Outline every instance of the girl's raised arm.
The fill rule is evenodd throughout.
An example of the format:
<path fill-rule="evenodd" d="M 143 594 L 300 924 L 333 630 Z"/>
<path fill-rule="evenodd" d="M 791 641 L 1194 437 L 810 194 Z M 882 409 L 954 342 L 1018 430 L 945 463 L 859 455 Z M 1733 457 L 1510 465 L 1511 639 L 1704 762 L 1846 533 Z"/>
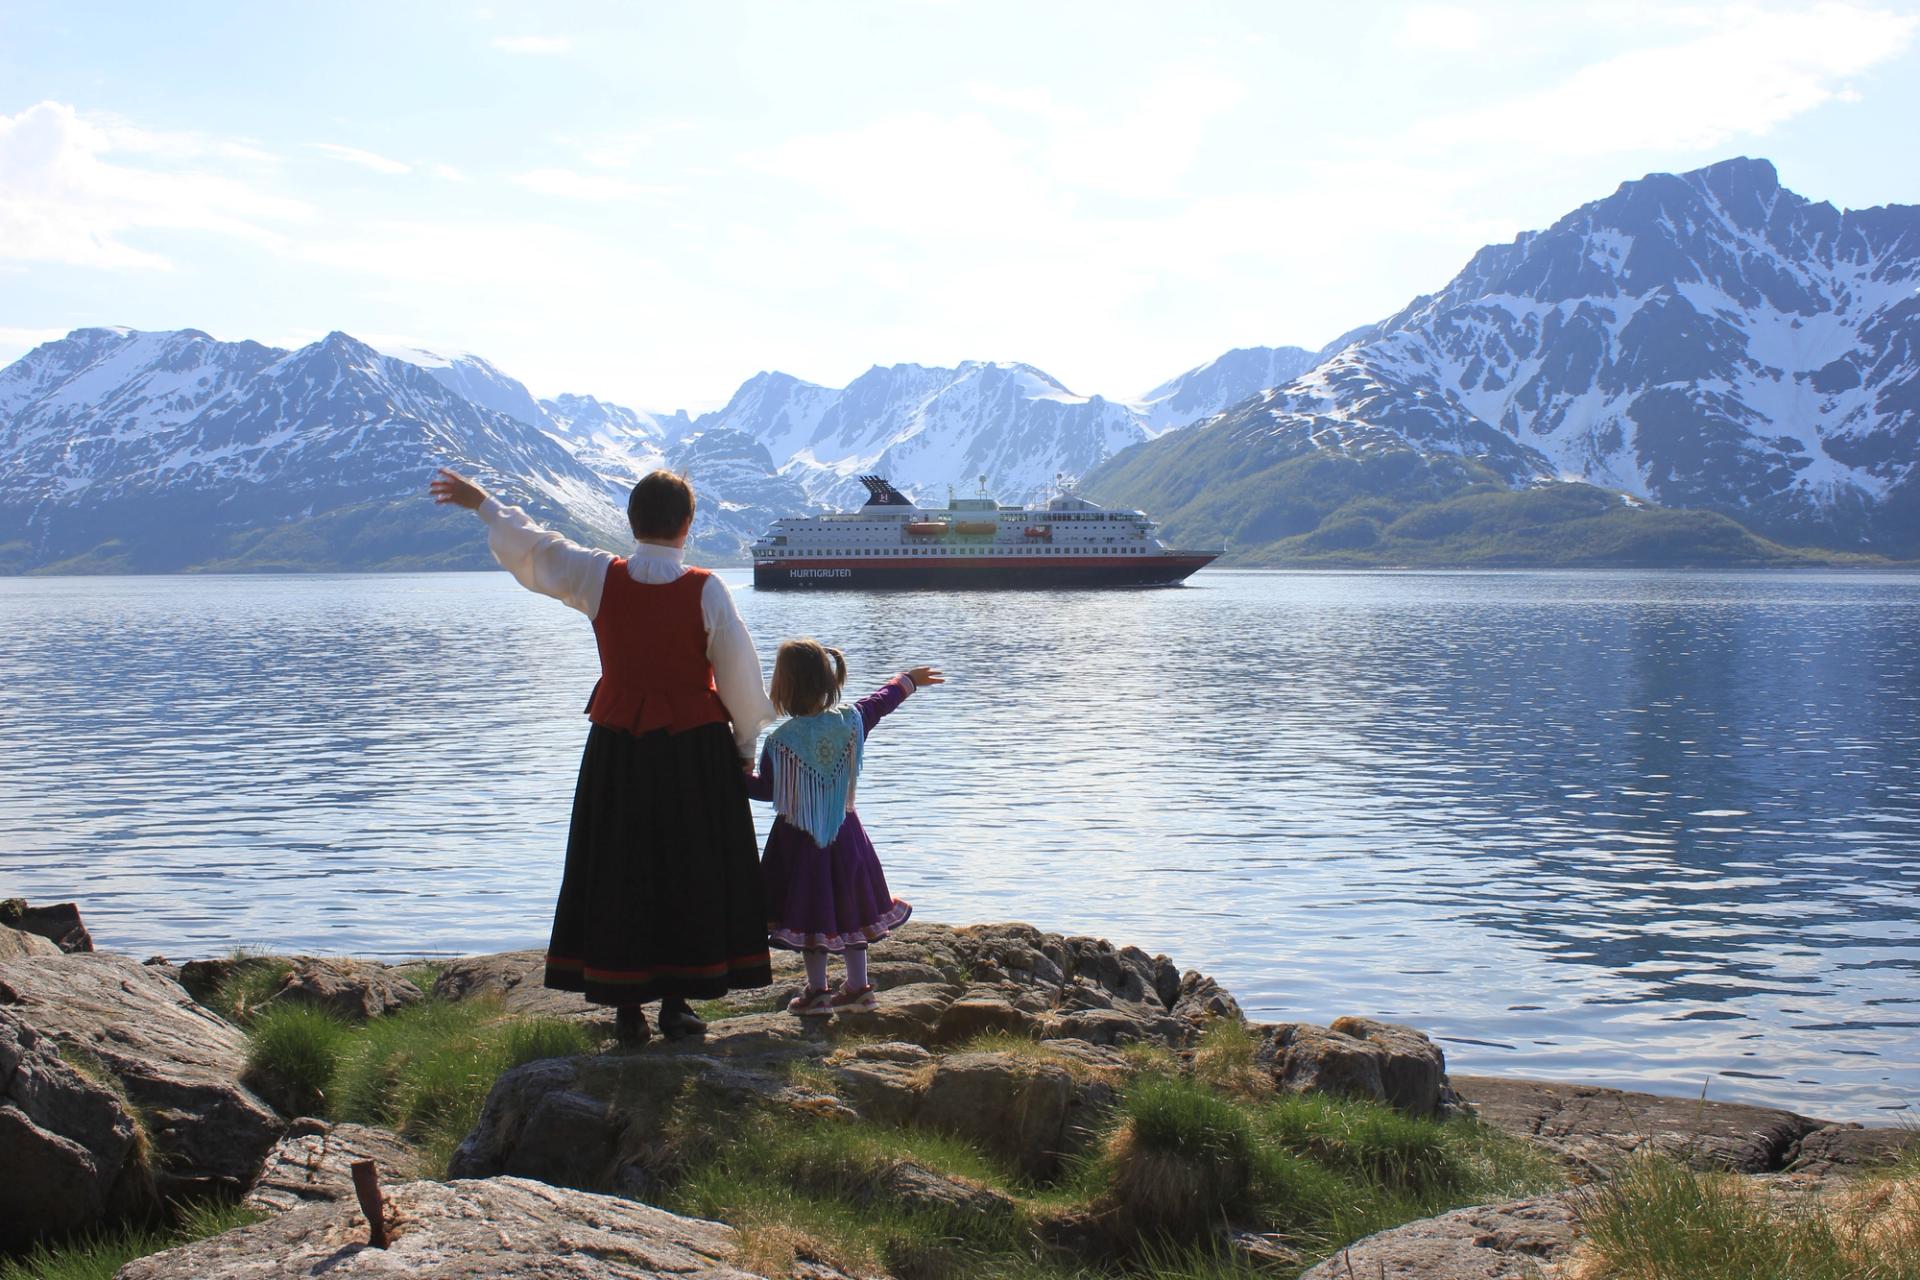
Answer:
<path fill-rule="evenodd" d="M 861 714 L 864 732 L 870 733 L 879 720 L 896 708 L 916 688 L 945 682 L 943 674 L 936 668 L 921 665 L 897 676 L 872 694 L 858 700 L 855 705 Z"/>

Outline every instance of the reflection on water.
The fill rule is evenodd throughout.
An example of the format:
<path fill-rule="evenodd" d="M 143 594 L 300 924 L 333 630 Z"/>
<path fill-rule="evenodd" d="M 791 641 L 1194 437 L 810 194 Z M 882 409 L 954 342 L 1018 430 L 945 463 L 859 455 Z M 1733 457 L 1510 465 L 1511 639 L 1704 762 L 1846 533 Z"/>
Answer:
<path fill-rule="evenodd" d="M 1072 594 L 760 595 L 732 580 L 756 637 L 812 634 L 846 648 L 861 686 L 918 661 L 945 665 L 953 683 L 917 697 L 878 730 L 860 800 L 897 890 L 932 920 L 1016 919 L 1138 943 L 1220 976 L 1257 1018 L 1385 1015 L 1433 1030 L 1456 1067 L 1710 1093 L 1868 1120 L 1920 1098 L 1920 580 L 1893 575 L 1265 574 L 1210 571 L 1182 590 Z M 489 574 L 392 577 L 0 580 L 0 893 L 80 900 L 103 946 L 180 957 L 242 944 L 390 955 L 539 945 L 555 889 L 595 650 L 579 615 Z"/>

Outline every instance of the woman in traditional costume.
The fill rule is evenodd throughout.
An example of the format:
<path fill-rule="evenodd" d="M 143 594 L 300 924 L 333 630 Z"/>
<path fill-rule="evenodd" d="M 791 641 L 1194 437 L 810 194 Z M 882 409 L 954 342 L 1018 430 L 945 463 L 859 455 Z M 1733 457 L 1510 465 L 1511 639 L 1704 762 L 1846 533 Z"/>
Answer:
<path fill-rule="evenodd" d="M 658 470 L 636 483 L 627 509 L 637 549 L 627 558 L 575 544 L 502 503 L 456 472 L 443 469 L 429 487 L 436 501 L 475 510 L 487 527 L 490 551 L 523 586 L 562 601 L 592 620 L 602 671 L 585 711 L 591 723 L 577 781 L 565 865 L 545 966 L 545 984 L 617 1008 L 616 1029 L 623 1043 L 642 1043 L 650 1034 L 641 1005 L 658 1000 L 661 1032 L 675 1037 L 705 1030 L 687 1002 L 771 984 L 764 898 L 746 787 L 757 735 L 774 716 L 751 639 L 721 578 L 681 562 L 694 508 L 694 493 L 682 477 Z"/>
<path fill-rule="evenodd" d="M 853 806 L 868 733 L 917 688 L 945 682 L 939 670 L 922 666 L 903 673 L 851 706 L 837 705 L 847 672 L 842 653 L 812 640 L 788 640 L 778 650 L 771 689 L 773 706 L 790 717 L 770 735 L 748 789 L 755 799 L 772 802 L 777 814 L 769 833 L 762 864 L 768 899 L 768 934 L 771 944 L 803 952 L 807 987 L 789 1003 L 789 1011 L 805 1018 L 871 1011 L 877 1004 L 867 973 L 867 948 L 910 917 L 911 905 L 892 896 L 876 852 Z M 837 990 L 827 984 L 828 957 L 842 955 L 847 977 Z"/>

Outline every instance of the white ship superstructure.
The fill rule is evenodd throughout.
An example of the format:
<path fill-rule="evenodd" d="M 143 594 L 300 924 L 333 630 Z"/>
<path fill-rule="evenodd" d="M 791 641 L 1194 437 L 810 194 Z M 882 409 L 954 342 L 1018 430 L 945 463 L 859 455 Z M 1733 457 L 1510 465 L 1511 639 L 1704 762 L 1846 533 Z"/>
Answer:
<path fill-rule="evenodd" d="M 1005 506 L 988 496 L 950 499 L 944 508 L 923 508 L 879 476 L 862 476 L 870 498 L 858 511 L 782 518 L 752 547 L 756 587 L 996 587 L 1106 585 L 1166 585 L 1179 582 L 1215 558 L 1219 552 L 1170 550 L 1152 535 L 1155 525 L 1142 511 L 1108 510 L 1067 490 L 1040 507 Z"/>

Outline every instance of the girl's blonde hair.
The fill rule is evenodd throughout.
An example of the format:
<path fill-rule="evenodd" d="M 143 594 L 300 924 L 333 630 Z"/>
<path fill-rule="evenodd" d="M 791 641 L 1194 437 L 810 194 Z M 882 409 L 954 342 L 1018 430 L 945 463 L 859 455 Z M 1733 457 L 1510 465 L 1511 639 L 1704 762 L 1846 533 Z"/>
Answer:
<path fill-rule="evenodd" d="M 810 638 L 784 640 L 778 649 L 768 696 L 776 709 L 790 716 L 812 715 L 836 705 L 847 677 L 845 658 L 839 649 L 825 646 Z"/>

